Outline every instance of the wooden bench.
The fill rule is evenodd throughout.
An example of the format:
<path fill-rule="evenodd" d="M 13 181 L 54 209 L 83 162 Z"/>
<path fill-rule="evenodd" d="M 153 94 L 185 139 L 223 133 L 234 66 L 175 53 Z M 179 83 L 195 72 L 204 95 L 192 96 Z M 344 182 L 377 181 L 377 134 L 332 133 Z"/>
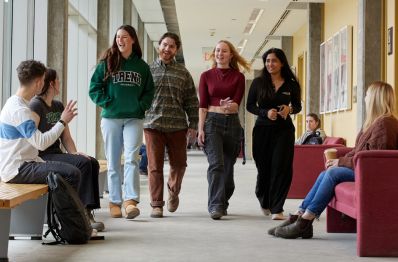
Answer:
<path fill-rule="evenodd" d="M 0 261 L 8 261 L 8 244 L 10 233 L 14 234 L 38 234 L 41 236 L 43 228 L 44 217 L 45 213 L 43 207 L 45 208 L 46 198 L 42 197 L 48 192 L 48 186 L 45 184 L 11 184 L 0 182 Z"/>

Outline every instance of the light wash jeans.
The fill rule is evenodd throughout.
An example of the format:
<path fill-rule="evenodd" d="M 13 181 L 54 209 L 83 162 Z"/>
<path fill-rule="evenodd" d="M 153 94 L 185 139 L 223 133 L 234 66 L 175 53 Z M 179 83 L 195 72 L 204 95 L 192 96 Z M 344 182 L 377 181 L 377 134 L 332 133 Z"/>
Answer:
<path fill-rule="evenodd" d="M 139 202 L 140 194 L 139 167 L 139 150 L 143 140 L 143 120 L 134 118 L 124 119 L 114 119 L 102 118 L 101 123 L 101 128 L 105 146 L 106 159 L 107 157 L 109 201 L 115 204 L 122 204 L 123 200 L 122 198 L 121 163 L 121 154 L 124 149 L 124 180 L 123 184 L 124 198 L 126 200 L 134 200 Z"/>
<path fill-rule="evenodd" d="M 332 167 L 322 172 L 321 172 L 312 188 L 303 201 L 299 209 L 299 210 L 303 212 L 307 211 L 311 213 L 317 217 L 323 212 L 334 195 L 334 190 L 337 185 L 343 182 L 353 182 L 355 179 L 354 171 L 352 169 L 344 167 Z"/>

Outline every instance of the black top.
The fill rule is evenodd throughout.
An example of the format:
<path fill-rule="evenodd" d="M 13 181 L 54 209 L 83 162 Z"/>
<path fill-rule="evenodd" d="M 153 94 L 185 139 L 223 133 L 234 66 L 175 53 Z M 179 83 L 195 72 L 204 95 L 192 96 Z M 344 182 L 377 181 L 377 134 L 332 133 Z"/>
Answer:
<path fill-rule="evenodd" d="M 42 133 L 46 132 L 52 128 L 60 119 L 60 117 L 64 109 L 62 102 L 55 100 L 52 101 L 52 105 L 49 107 L 43 99 L 39 96 L 35 96 L 30 102 L 29 106 L 31 110 L 38 114 L 40 118 L 40 122 L 39 123 L 38 128 Z M 54 144 L 50 146 L 44 151 L 39 151 L 39 157 L 47 154 L 59 154 L 63 153 L 60 147 L 60 139 L 57 139 Z"/>
<path fill-rule="evenodd" d="M 287 81 L 286 79 L 285 81 L 272 98 L 258 101 L 258 92 L 259 88 L 265 88 L 265 80 L 262 76 L 254 79 L 252 83 L 248 94 L 247 103 L 247 110 L 252 113 L 258 116 L 256 121 L 256 125 L 266 126 L 271 125 L 276 125 L 287 128 L 295 128 L 289 114 L 285 121 L 281 116 L 278 115 L 277 120 L 273 121 L 268 118 L 267 114 L 270 109 L 275 109 L 279 112 L 279 106 L 284 105 L 291 105 L 293 110 L 292 114 L 296 114 L 301 111 L 302 108 L 301 103 L 300 90 L 299 86 L 297 82 L 293 80 Z"/>

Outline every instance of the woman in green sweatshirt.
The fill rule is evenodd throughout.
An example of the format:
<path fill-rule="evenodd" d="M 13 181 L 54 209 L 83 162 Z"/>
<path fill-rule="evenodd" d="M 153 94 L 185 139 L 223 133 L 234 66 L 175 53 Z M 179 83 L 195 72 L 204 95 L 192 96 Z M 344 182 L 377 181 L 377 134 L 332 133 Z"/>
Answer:
<path fill-rule="evenodd" d="M 102 108 L 101 130 L 104 140 L 108 171 L 109 204 L 111 216 L 117 218 L 122 216 L 121 207 L 123 203 L 126 218 L 131 219 L 139 215 L 140 211 L 137 207 L 140 195 L 139 170 L 139 151 L 143 138 L 143 120 L 146 110 L 150 107 L 154 93 L 154 85 L 149 66 L 142 59 L 142 53 L 135 29 L 129 25 L 122 25 L 117 30 L 111 47 L 107 49 L 101 58 L 91 79 L 89 94 L 94 103 Z M 124 150 L 124 198 L 122 197 L 121 164 L 121 156 Z"/>

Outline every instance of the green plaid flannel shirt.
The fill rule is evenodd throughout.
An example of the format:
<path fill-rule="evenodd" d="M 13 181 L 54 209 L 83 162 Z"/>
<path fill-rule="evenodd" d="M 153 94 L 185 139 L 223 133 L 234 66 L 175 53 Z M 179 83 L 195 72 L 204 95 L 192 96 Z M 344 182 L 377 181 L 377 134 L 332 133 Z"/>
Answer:
<path fill-rule="evenodd" d="M 198 107 L 199 103 L 196 91 L 192 77 L 186 68 L 182 65 L 173 60 L 170 64 L 165 64 L 158 58 L 150 67 L 155 85 L 155 94 L 150 109 L 147 109 L 144 124 L 144 128 L 156 129 L 162 132 L 172 132 L 181 130 L 191 128 L 196 130 L 198 125 Z"/>

